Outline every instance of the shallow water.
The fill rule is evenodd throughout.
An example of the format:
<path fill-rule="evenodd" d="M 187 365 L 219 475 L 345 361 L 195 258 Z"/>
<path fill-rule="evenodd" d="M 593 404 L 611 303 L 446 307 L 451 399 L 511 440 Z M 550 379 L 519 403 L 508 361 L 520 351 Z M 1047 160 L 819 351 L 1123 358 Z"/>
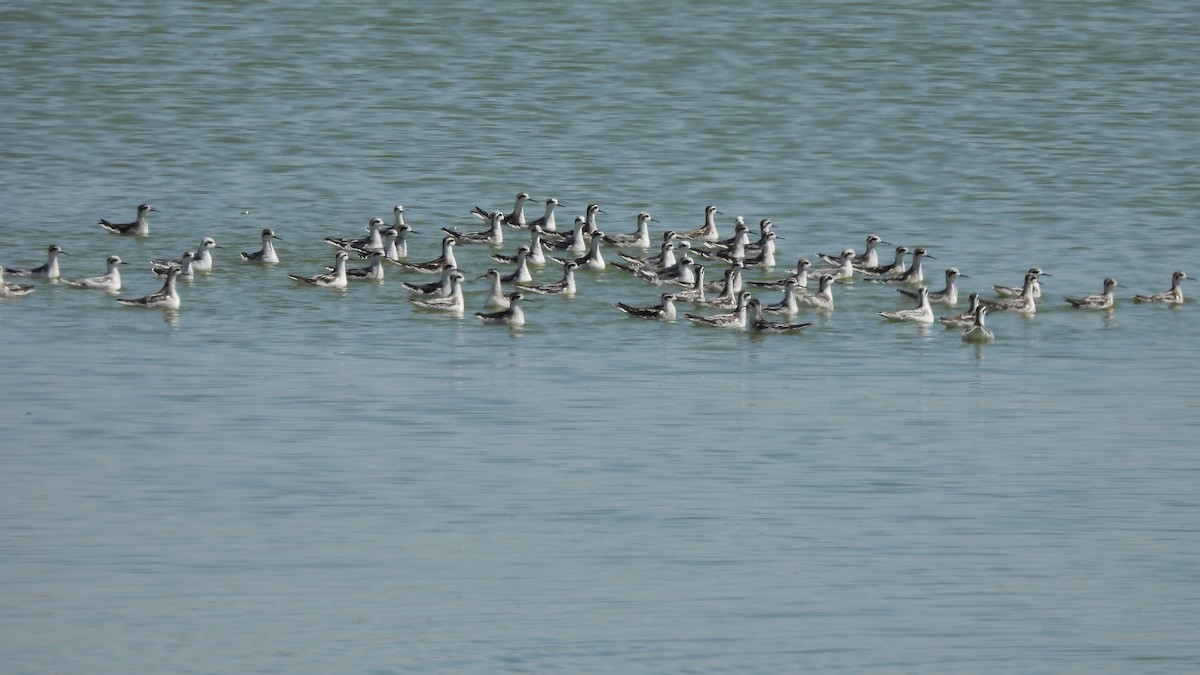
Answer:
<path fill-rule="evenodd" d="M 1193 672 L 1197 667 L 1197 419 L 1194 302 L 1175 309 L 1130 303 L 1131 294 L 1165 291 L 1174 268 L 1199 276 L 1198 18 L 1188 3 L 782 3 L 753 0 L 736 6 L 621 1 L 584 8 L 547 3 L 448 2 L 417 8 L 122 3 L 17 5 L 0 10 L 0 179 L 5 221 L 0 263 L 15 269 L 40 264 L 47 244 L 62 244 L 65 277 L 99 275 L 109 253 L 128 259 L 123 297 L 157 291 L 146 262 L 217 238 L 217 270 L 180 286 L 184 308 L 173 314 L 120 307 L 108 296 L 42 283 L 31 296 L 1 300 L 0 649 L 8 672 L 884 671 Z M 860 246 L 867 234 L 930 251 L 931 288 L 950 264 L 963 270 L 962 294 L 1018 282 L 1034 264 L 1053 274 L 1035 319 L 992 313 L 993 345 L 963 345 L 955 331 L 885 323 L 875 312 L 911 305 L 892 290 L 859 282 L 836 287 L 836 311 L 796 317 L 815 324 L 801 334 L 764 336 L 623 318 L 612 303 L 651 304 L 660 292 L 615 270 L 580 274 L 577 298 L 536 298 L 521 331 L 477 324 L 483 286 L 471 285 L 464 319 L 413 311 L 398 281 L 418 276 L 388 267 L 386 281 L 337 291 L 298 287 L 285 274 L 314 274 L 333 259 L 323 236 L 351 236 L 401 202 L 414 229 L 411 259 L 435 257 L 440 226 L 482 230 L 470 208 L 508 208 L 519 190 L 560 199 L 559 226 L 598 201 L 607 232 L 632 232 L 638 210 L 656 215 L 655 233 L 699 227 L 706 203 L 720 206 L 723 234 L 736 214 L 777 224 L 780 268 L 747 276 L 773 279 L 798 258 Z M 156 206 L 147 240 L 106 236 L 96 219 L 129 220 L 139 201 Z M 1071 311 L 1060 296 L 1098 293 L 1105 275 L 1121 281 L 1112 313 Z M 281 265 L 263 268 L 239 263 L 266 226 L 280 234 Z M 473 276 L 490 266 L 487 247 L 460 246 L 459 262 Z M 526 239 L 507 231 L 506 252 Z"/>

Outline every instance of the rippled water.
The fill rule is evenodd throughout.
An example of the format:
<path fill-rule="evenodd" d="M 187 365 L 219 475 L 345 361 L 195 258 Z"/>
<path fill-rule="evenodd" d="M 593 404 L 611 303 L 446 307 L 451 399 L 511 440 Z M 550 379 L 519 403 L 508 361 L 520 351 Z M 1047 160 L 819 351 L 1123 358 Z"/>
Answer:
<path fill-rule="evenodd" d="M 98 275 L 112 252 L 128 260 L 126 297 L 157 290 L 144 262 L 217 238 L 217 270 L 184 285 L 178 314 L 123 308 L 104 295 L 43 283 L 33 295 L 1 301 L 0 656 L 6 672 L 814 671 L 1194 672 L 1199 665 L 1198 424 L 1195 309 L 1131 304 L 1131 294 L 1164 291 L 1175 268 L 1200 276 L 1200 120 L 1200 17 L 1187 2 L 788 3 L 751 0 L 732 6 L 658 1 L 570 4 L 456 1 L 401 8 L 365 2 L 330 9 L 282 3 L 16 3 L 0 8 L 0 191 L 5 207 L 0 263 L 15 269 L 40 264 L 47 244 L 62 244 L 64 276 Z M 777 224 L 781 266 L 879 234 L 892 243 L 928 247 L 933 288 L 947 265 L 962 269 L 964 295 L 1041 266 L 1052 274 L 1036 319 L 993 313 L 994 345 L 965 346 L 954 331 L 887 324 L 875 312 L 908 306 L 893 290 L 857 283 L 836 289 L 837 309 L 800 335 L 764 336 L 623 318 L 611 303 L 650 304 L 659 292 L 614 270 L 579 275 L 578 298 L 538 298 L 522 331 L 477 325 L 481 287 L 471 286 L 465 319 L 413 312 L 393 267 L 385 282 L 336 291 L 296 287 L 286 273 L 311 274 L 333 259 L 323 236 L 350 236 L 401 202 L 414 229 L 411 258 L 436 256 L 439 227 L 481 229 L 470 208 L 508 208 L 519 190 L 562 200 L 560 224 L 598 201 L 607 232 L 632 232 L 637 211 L 654 213 L 660 230 L 699 227 L 705 204 L 718 204 L 726 234 L 735 215 Z M 107 236 L 94 221 L 130 219 L 139 201 L 157 206 L 147 240 Z M 1072 312 L 1060 296 L 1096 293 L 1105 275 L 1121 281 L 1113 313 Z M 264 269 L 238 263 L 264 226 L 279 232 L 281 265 Z M 492 265 L 483 247 L 460 247 L 460 264 L 473 275 Z"/>

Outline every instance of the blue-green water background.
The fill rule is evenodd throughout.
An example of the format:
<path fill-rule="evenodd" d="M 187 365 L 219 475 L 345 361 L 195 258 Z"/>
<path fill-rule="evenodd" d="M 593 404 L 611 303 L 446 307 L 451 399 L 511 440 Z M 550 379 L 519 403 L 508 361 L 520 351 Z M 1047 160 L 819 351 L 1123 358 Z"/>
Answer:
<path fill-rule="evenodd" d="M 184 306 L 175 316 L 118 307 L 111 297 L 48 284 L 0 306 L 0 660 L 6 673 L 184 672 L 1195 672 L 1200 666 L 1200 470 L 1196 308 L 1132 305 L 1130 294 L 1165 290 L 1174 268 L 1200 276 L 1200 14 L 1190 2 L 652 2 L 237 3 L 11 2 L 0 8 L 0 265 L 39 265 L 48 243 L 62 244 L 66 277 L 97 275 L 112 252 L 131 261 L 124 296 L 156 291 L 146 260 L 174 256 L 209 235 L 224 245 L 213 273 L 181 286 Z M 874 312 L 908 306 L 887 287 L 838 287 L 838 309 L 801 335 L 764 337 L 621 318 L 612 302 L 651 303 L 658 291 L 615 271 L 580 275 L 580 297 L 531 303 L 525 330 L 486 328 L 472 318 L 482 291 L 472 286 L 463 320 L 412 312 L 394 267 L 385 282 L 340 292 L 296 287 L 285 273 L 311 274 L 332 258 L 323 236 L 349 236 L 402 202 L 413 227 L 412 258 L 434 257 L 439 226 L 479 229 L 470 207 L 507 208 L 517 191 L 561 199 L 560 224 L 598 201 L 608 232 L 628 232 L 643 208 L 674 230 L 699 226 L 705 204 L 719 205 L 726 235 L 734 215 L 776 222 L 781 262 L 861 244 L 867 233 L 930 250 L 934 287 L 948 264 L 970 275 L 965 292 L 1014 283 L 1034 264 L 1053 273 L 1036 319 L 993 314 L 994 345 L 964 346 L 953 331 L 886 324 Z M 145 241 L 105 235 L 96 219 L 128 220 L 139 201 L 159 208 Z M 1122 283 L 1112 314 L 1071 312 L 1060 296 L 1095 293 L 1110 274 Z M 281 265 L 263 270 L 236 261 L 268 225 L 280 234 Z M 460 263 L 473 274 L 491 265 L 483 248 L 461 247 Z"/>

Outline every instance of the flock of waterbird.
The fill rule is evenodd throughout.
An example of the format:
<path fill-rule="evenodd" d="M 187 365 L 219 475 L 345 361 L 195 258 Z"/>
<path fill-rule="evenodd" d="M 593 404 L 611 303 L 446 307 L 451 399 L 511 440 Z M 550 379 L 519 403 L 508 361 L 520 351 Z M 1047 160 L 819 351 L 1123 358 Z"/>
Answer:
<path fill-rule="evenodd" d="M 333 266 L 313 275 L 287 274 L 299 284 L 342 289 L 355 280 L 383 281 L 386 263 L 412 274 L 437 275 L 431 282 L 401 281 L 416 309 L 461 315 L 466 309 L 463 286 L 470 282 L 454 255 L 457 245 L 491 246 L 490 260 L 513 267 L 509 273 L 492 266 L 477 279 L 487 279 L 489 289 L 477 315 L 486 324 L 525 325 L 523 301 L 529 295 L 573 295 L 577 292 L 576 271 L 599 272 L 612 268 L 663 290 L 656 305 L 640 306 L 617 302 L 616 309 L 632 317 L 676 321 L 678 302 L 719 313 L 683 313 L 692 324 L 764 333 L 794 333 L 812 324 L 767 320 L 766 315 L 790 317 L 807 310 L 832 312 L 834 286 L 860 279 L 867 283 L 891 286 L 917 304 L 906 309 L 878 311 L 879 316 L 894 322 L 939 323 L 961 330 L 963 342 L 985 343 L 995 339 L 985 320 L 989 310 L 1033 315 L 1042 296 L 1040 278 L 1051 276 L 1038 267 L 1028 269 L 1021 286 L 993 285 L 996 297 L 986 299 L 972 292 L 966 312 L 937 318 L 932 305 L 957 306 L 959 279 L 967 277 L 953 266 L 945 270 L 945 286 L 937 291 L 927 288 L 923 262 L 934 259 L 923 247 L 896 246 L 892 262 L 881 262 L 876 247 L 888 243 L 876 234 L 867 235 L 862 253 L 848 247 L 838 254 L 816 254 L 820 267 L 804 257 L 781 278 L 742 280 L 748 270 L 769 271 L 776 266 L 776 235 L 771 219 L 760 220 L 756 239 L 742 217 L 735 217 L 731 236 L 721 237 L 716 206 L 705 207 L 703 225 L 687 231 L 664 230 L 654 254 L 650 223 L 658 221 L 645 211 L 637 215 L 635 232 L 609 236 L 598 227 L 599 204 L 590 203 L 569 229 L 559 229 L 555 220 L 558 199 L 546 198 L 544 214 L 535 220 L 525 216 L 529 193 L 520 192 L 510 213 L 477 207 L 471 212 L 488 224 L 485 230 L 466 232 L 443 226 L 440 256 L 429 260 L 409 261 L 408 238 L 416 232 L 405 222 L 403 205 L 393 207 L 393 223 L 372 217 L 364 237 L 326 237 L 324 241 L 336 249 Z M 49 246 L 46 264 L 26 269 L 0 268 L 0 298 L 30 294 L 36 286 L 4 281 L 4 275 L 62 283 L 70 287 L 118 293 L 122 285 L 120 268 L 128 263 L 116 255 L 108 256 L 104 275 L 74 279 L 60 276 L 58 257 L 67 253 L 56 243 Z M 181 304 L 176 280 L 214 270 L 213 250 L 220 248 L 212 237 L 203 237 L 198 247 L 174 259 L 152 259 L 151 271 L 165 280 L 160 291 L 141 298 L 117 298 L 122 305 L 178 310 Z M 132 222 L 114 223 L 101 219 L 98 225 L 112 234 L 149 237 L 148 215 L 158 210 L 141 203 Z M 261 230 L 261 248 L 238 255 L 243 263 L 272 265 L 281 262 L 273 242 L 280 239 L 270 228 Z M 1074 308 L 1112 310 L 1117 280 L 1106 277 L 1101 294 L 1064 298 Z M 1135 302 L 1183 304 L 1182 282 L 1189 278 L 1182 270 L 1173 272 L 1169 291 L 1132 297 Z M 529 239 L 510 254 L 501 253 L 507 229 L 521 230 Z M 538 284 L 532 269 L 561 267 L 562 277 Z M 753 296 L 750 288 L 783 292 L 779 300 L 769 304 Z M 363 267 L 348 267 L 351 256 L 368 262 Z M 706 279 L 710 269 L 722 269 L 720 279 Z M 605 247 L 621 260 L 605 261 Z"/>

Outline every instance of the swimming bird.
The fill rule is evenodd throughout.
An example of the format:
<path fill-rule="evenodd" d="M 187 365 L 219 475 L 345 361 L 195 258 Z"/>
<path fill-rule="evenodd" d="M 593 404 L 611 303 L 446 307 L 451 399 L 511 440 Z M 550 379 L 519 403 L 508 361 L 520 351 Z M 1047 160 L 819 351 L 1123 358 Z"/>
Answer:
<path fill-rule="evenodd" d="M 525 317 L 521 304 L 525 297 L 519 292 L 514 292 L 509 295 L 509 306 L 505 309 L 490 313 L 477 312 L 475 316 L 479 317 L 485 324 L 497 324 L 515 327 L 523 326 L 525 323 Z"/>
<path fill-rule="evenodd" d="M 735 307 L 738 301 L 740 290 L 736 288 L 734 277 L 740 273 L 739 269 L 731 267 L 725 270 L 721 283 L 721 290 L 717 297 L 707 300 L 702 298 L 697 300 L 689 300 L 694 304 L 712 307 L 722 309 L 731 309 Z"/>
<path fill-rule="evenodd" d="M 631 264 L 627 265 L 620 265 L 621 269 L 629 271 L 639 268 L 650 268 L 650 270 L 663 269 L 676 264 L 678 259 L 675 254 L 676 244 L 667 238 L 660 245 L 660 253 L 652 256 L 636 256 L 618 250 L 616 255 Z"/>
<path fill-rule="evenodd" d="M 588 241 L 585 232 L 587 225 L 586 217 L 576 216 L 572 230 L 569 234 L 558 233 L 559 239 L 555 241 L 545 241 L 544 246 L 551 250 L 563 251 L 575 255 L 580 255 L 587 249 Z"/>
<path fill-rule="evenodd" d="M 817 293 L 797 296 L 796 301 L 798 307 L 806 307 L 826 311 L 832 311 L 834 308 L 834 303 L 832 290 L 835 279 L 830 275 L 822 275 L 818 277 L 819 288 Z"/>
<path fill-rule="evenodd" d="M 742 217 L 739 216 L 735 221 L 734 232 L 732 236 L 727 239 L 709 242 L 703 242 L 705 246 L 720 251 L 733 252 L 731 251 L 736 248 L 744 253 L 739 257 L 745 257 L 744 252 L 749 243 L 749 230 Z"/>
<path fill-rule="evenodd" d="M 179 272 L 178 276 L 189 280 L 194 277 L 194 253 L 191 251 L 185 251 L 181 256 L 178 263 L 171 263 L 166 266 L 155 264 L 152 268 L 152 272 L 157 276 L 162 277 L 166 277 L 171 269 L 179 268 Z"/>
<path fill-rule="evenodd" d="M 993 310 L 1000 310 L 1011 311 L 1031 316 L 1036 313 L 1036 303 L 1033 293 L 1033 287 L 1039 277 L 1033 270 L 1026 274 L 1021 293 L 1016 298 L 1004 298 L 997 300 L 980 300 L 983 304 Z"/>
<path fill-rule="evenodd" d="M 897 246 L 895 250 L 895 256 L 894 260 L 891 264 L 872 267 L 861 267 L 860 271 L 867 275 L 885 277 L 897 276 L 903 273 L 905 269 L 905 265 L 904 260 L 909 250 L 906 246 Z"/>
<path fill-rule="evenodd" d="M 675 304 L 676 296 L 672 293 L 663 293 L 660 297 L 660 304 L 646 307 L 631 306 L 620 302 L 616 303 L 616 307 L 621 311 L 630 316 L 647 319 L 656 319 L 668 321 L 675 321 L 677 314 Z"/>
<path fill-rule="evenodd" d="M 922 262 L 926 259 L 936 259 L 932 256 L 928 255 L 925 249 L 918 247 L 913 252 L 912 260 L 908 268 L 898 276 L 880 277 L 871 277 L 864 280 L 868 282 L 882 284 L 899 284 L 918 285 L 924 281 L 923 268 Z"/>
<path fill-rule="evenodd" d="M 478 278 L 489 278 L 489 290 L 488 295 L 484 302 L 484 307 L 498 309 L 507 309 L 510 305 L 511 301 L 508 294 L 503 291 L 500 271 L 496 268 L 489 268 L 485 274 Z M 448 274 L 446 278 L 448 280 Z"/>
<path fill-rule="evenodd" d="M 343 250 L 338 250 L 335 256 L 335 264 L 332 272 L 307 277 L 288 273 L 289 278 L 301 282 L 318 287 L 345 288 L 347 284 L 346 262 L 349 254 Z"/>
<path fill-rule="evenodd" d="M 847 248 L 843 252 L 836 267 L 829 267 L 812 270 L 812 275 L 830 276 L 836 281 L 852 281 L 854 277 L 856 270 L 853 264 L 853 260 L 855 253 L 853 249 Z"/>
<path fill-rule="evenodd" d="M 1113 290 L 1118 284 L 1114 278 L 1109 277 L 1104 280 L 1102 293 L 1079 298 L 1065 297 L 1065 300 L 1069 303 L 1076 309 L 1107 309 L 1113 307 Z"/>
<path fill-rule="evenodd" d="M 374 250 L 382 248 L 382 241 L 380 231 L 385 225 L 384 219 L 378 217 L 370 218 L 367 228 L 367 237 L 357 238 L 335 237 L 325 237 L 324 241 L 338 249 L 347 250 Z"/>
<path fill-rule="evenodd" d="M 176 281 L 181 269 L 177 267 L 172 267 L 168 272 L 163 287 L 157 292 L 150 295 L 134 299 L 126 299 L 118 298 L 117 302 L 123 305 L 174 310 L 180 308 L 181 302 L 176 287 Z"/>
<path fill-rule="evenodd" d="M 1139 303 L 1151 302 L 1169 304 L 1182 304 L 1184 300 L 1182 288 L 1182 281 L 1190 279 L 1183 270 L 1178 270 L 1173 273 L 1172 278 L 1171 286 L 1169 290 L 1161 293 L 1150 295 L 1134 295 L 1133 300 Z"/>
<path fill-rule="evenodd" d="M 271 228 L 264 228 L 261 233 L 262 246 L 261 250 L 250 253 L 246 252 L 239 253 L 243 261 L 255 263 L 274 264 L 280 262 L 273 244 L 273 240 L 280 239 Z"/>
<path fill-rule="evenodd" d="M 456 271 L 450 275 L 450 293 L 445 297 L 422 299 L 409 298 L 409 302 L 420 308 L 448 312 L 462 313 L 464 307 L 464 303 L 461 285 L 466 277 L 460 272 Z"/>
<path fill-rule="evenodd" d="M 58 244 L 51 244 L 47 250 L 47 262 L 40 266 L 28 269 L 7 269 L 9 274 L 16 277 L 37 278 L 50 280 L 59 278 L 60 274 L 58 259 L 58 255 L 68 255 Z"/>
<path fill-rule="evenodd" d="M 628 247 L 649 248 L 650 244 L 649 226 L 649 222 L 658 222 L 647 212 L 638 212 L 636 229 L 634 233 L 603 237 L 605 242 L 613 246 L 620 247 Z"/>
<path fill-rule="evenodd" d="M 974 324 L 976 310 L 982 305 L 979 293 L 971 293 L 969 296 L 969 308 L 964 312 L 957 315 L 937 318 L 939 322 L 947 326 L 947 328 L 968 328 Z"/>
<path fill-rule="evenodd" d="M 533 277 L 528 267 L 528 258 L 529 248 L 523 245 L 518 248 L 516 259 L 516 267 L 514 271 L 500 278 L 503 283 L 524 283 L 533 281 Z"/>
<path fill-rule="evenodd" d="M 490 226 L 488 230 L 468 233 L 464 233 L 452 228 L 445 227 L 441 229 L 460 243 L 468 244 L 473 243 L 484 243 L 496 246 L 503 244 L 503 224 L 505 216 L 500 211 L 495 211 L 490 214 Z"/>
<path fill-rule="evenodd" d="M 495 215 L 498 215 L 501 223 L 506 223 L 515 228 L 523 228 L 527 227 L 524 211 L 524 204 L 531 199 L 530 195 L 525 192 L 521 192 L 516 195 L 513 211 L 508 214 L 497 211 L 487 211 L 478 206 L 474 207 L 472 213 L 486 222 L 490 223 Z"/>
<path fill-rule="evenodd" d="M 557 294 L 555 295 L 574 296 L 576 292 L 576 284 L 574 278 L 574 272 L 579 267 L 577 263 L 573 261 L 569 261 L 564 264 L 564 273 L 562 279 L 556 282 L 540 285 L 518 284 L 521 289 L 538 294 L 546 295 Z"/>
<path fill-rule="evenodd" d="M 25 285 L 4 281 L 5 268 L 0 265 L 0 297 L 15 297 L 29 294 L 35 291 L 36 287 L 32 285 Z"/>
<path fill-rule="evenodd" d="M 886 243 L 877 235 L 871 234 L 866 237 L 866 242 L 864 252 L 860 255 L 855 255 L 852 260 L 852 264 L 862 272 L 866 272 L 870 269 L 875 268 L 879 266 L 878 255 L 876 248 L 879 243 Z M 818 253 L 818 257 L 830 265 L 840 265 L 842 255 L 835 256 L 830 254 Z"/>
<path fill-rule="evenodd" d="M 602 271 L 607 267 L 600 246 L 604 238 L 604 234 L 601 230 L 596 230 L 591 233 L 590 244 L 587 253 L 580 257 L 574 259 L 581 270 L 594 271 Z M 557 262 L 565 264 L 568 260 L 563 258 L 553 257 Z"/>
<path fill-rule="evenodd" d="M 381 231 L 381 235 L 383 244 L 382 251 L 384 257 L 393 262 L 397 262 L 402 258 L 407 257 L 407 235 L 412 229 L 406 225 L 402 228 L 389 227 Z M 370 256 L 370 252 L 357 251 L 360 257 L 365 258 Z"/>
<path fill-rule="evenodd" d="M 104 219 L 100 219 L 98 223 L 99 225 L 110 232 L 123 235 L 146 236 L 149 234 L 149 224 L 147 218 L 148 212 L 155 212 L 159 211 L 148 204 L 140 204 L 137 208 L 136 217 L 135 221 L 126 223 L 112 223 Z"/>
<path fill-rule="evenodd" d="M 191 268 L 195 271 L 211 271 L 213 264 L 211 249 L 220 248 L 212 237 L 203 237 L 193 254 L 193 258 L 191 262 Z M 174 259 L 158 259 L 152 260 L 152 265 L 157 268 L 165 268 L 173 264 L 181 266 L 183 265 L 182 257 Z"/>
<path fill-rule="evenodd" d="M 747 252 L 746 248 L 749 241 L 749 237 L 748 230 L 744 224 L 741 224 L 736 231 L 731 243 L 727 246 L 719 247 L 711 256 L 730 262 L 742 262 L 747 256 Z"/>
<path fill-rule="evenodd" d="M 1044 272 L 1040 267 L 1034 267 L 1028 269 L 1027 274 L 1034 274 L 1034 282 L 1032 288 L 1032 297 L 1036 299 L 1040 298 L 1042 294 L 1039 279 L 1043 276 L 1048 277 L 1052 275 Z M 1023 292 L 1024 286 L 1011 287 L 999 285 L 993 285 L 993 288 L 997 294 L 1002 297 L 1011 297 L 1018 296 Z"/>
<path fill-rule="evenodd" d="M 346 268 L 346 276 L 348 281 L 358 280 L 384 281 L 384 270 L 382 265 L 385 255 L 383 250 L 378 250 L 371 253 L 368 259 L 372 262 L 366 266 L 357 268 Z"/>
<path fill-rule="evenodd" d="M 809 271 L 812 265 L 811 261 L 801 258 L 797 263 L 795 270 L 787 276 L 782 278 L 768 281 L 748 281 L 747 283 L 754 286 L 763 288 L 782 289 L 788 282 L 792 282 L 796 289 L 802 289 L 807 288 L 808 283 Z"/>
<path fill-rule="evenodd" d="M 441 277 L 438 281 L 421 284 L 415 284 L 405 281 L 400 282 L 404 287 L 417 294 L 438 297 L 445 297 L 449 295 L 450 291 L 450 276 L 457 270 L 455 265 L 447 264 L 442 267 L 441 273 Z M 500 273 L 497 271 L 497 278 Z M 493 271 L 489 269 L 489 273 Z"/>
<path fill-rule="evenodd" d="M 813 324 L 811 322 L 799 323 L 783 323 L 770 321 L 763 318 L 761 303 L 757 298 L 751 298 L 748 302 L 745 323 L 745 330 L 754 333 L 778 333 L 797 332 Z"/>
<path fill-rule="evenodd" d="M 531 225 L 529 229 L 531 237 L 526 256 L 527 262 L 532 265 L 542 265 L 546 264 L 545 248 L 542 237 L 543 233 L 541 226 L 537 225 Z M 511 255 L 498 253 L 494 253 L 489 256 L 497 262 L 508 263 L 516 262 L 517 258 L 516 254 Z"/>
<path fill-rule="evenodd" d="M 743 265 L 739 262 L 735 262 L 728 268 L 729 276 L 724 276 L 721 280 L 708 283 L 708 290 L 721 292 L 727 290 L 735 295 L 743 290 Z"/>
<path fill-rule="evenodd" d="M 878 314 L 892 321 L 905 322 L 913 322 L 925 324 L 933 323 L 935 317 L 929 302 L 928 295 L 928 289 L 924 287 L 920 287 L 917 292 L 918 294 L 918 303 L 917 307 L 910 309 L 892 312 L 888 311 L 880 311 Z"/>
<path fill-rule="evenodd" d="M 981 305 L 976 310 L 972 326 L 966 329 L 961 336 L 962 341 L 972 343 L 986 343 L 994 341 L 995 337 L 994 333 L 985 326 L 985 319 L 987 312 L 987 307 Z"/>
<path fill-rule="evenodd" d="M 761 251 L 766 241 L 768 233 L 773 233 L 773 224 L 771 220 L 764 218 L 759 222 L 759 237 L 756 241 L 750 242 L 746 244 L 747 255 L 756 254 Z"/>
<path fill-rule="evenodd" d="M 584 216 L 585 224 L 583 231 L 584 234 L 590 234 L 595 232 L 599 229 L 597 223 L 597 218 L 598 214 L 607 214 L 600 207 L 599 203 L 592 203 L 587 205 Z"/>
<path fill-rule="evenodd" d="M 970 278 L 965 275 L 962 275 L 957 268 L 952 267 L 947 269 L 945 273 L 946 285 L 944 289 L 937 291 L 930 291 L 928 295 L 930 302 L 937 302 L 949 306 L 957 305 L 958 293 L 956 283 L 956 278 Z M 909 289 L 897 288 L 897 292 L 914 299 L 917 298 L 917 292 Z"/>
<path fill-rule="evenodd" d="M 560 205 L 559 200 L 552 197 L 545 200 L 545 211 L 542 217 L 528 222 L 527 227 L 539 226 L 545 232 L 556 232 L 555 208 Z"/>
<path fill-rule="evenodd" d="M 742 263 L 746 268 L 757 267 L 768 269 L 775 267 L 775 245 L 776 233 L 768 231 L 764 237 L 761 247 L 757 255 L 750 256 L 743 259 Z"/>
<path fill-rule="evenodd" d="M 784 282 L 782 299 L 776 303 L 762 306 L 762 311 L 770 313 L 775 313 L 791 315 L 797 313 L 799 309 L 796 292 L 796 283 L 794 278 L 789 278 Z"/>
<path fill-rule="evenodd" d="M 704 274 L 705 276 L 705 266 L 697 264 L 694 270 L 694 282 L 689 288 L 677 291 L 674 294 L 677 300 L 681 302 L 689 302 L 697 304 L 703 304 L 706 299 Z"/>
<path fill-rule="evenodd" d="M 690 231 L 678 233 L 679 237 L 683 238 L 710 242 L 714 242 L 720 240 L 719 232 L 715 220 L 715 215 L 722 214 L 715 205 L 709 205 L 705 207 L 705 220 L 704 225 L 696 229 Z"/>
<path fill-rule="evenodd" d="M 731 313 L 705 316 L 690 314 L 684 316 L 697 325 L 727 328 L 745 329 L 747 308 L 752 295 L 748 292 L 743 292 L 738 295 L 734 309 Z"/>
<path fill-rule="evenodd" d="M 400 261 L 396 263 L 408 270 L 428 274 L 435 274 L 440 273 L 444 266 L 447 265 L 457 268 L 457 263 L 454 251 L 456 240 L 450 236 L 445 236 L 442 241 L 440 256 L 431 260 L 416 263 L 412 263 L 405 261 Z"/>

